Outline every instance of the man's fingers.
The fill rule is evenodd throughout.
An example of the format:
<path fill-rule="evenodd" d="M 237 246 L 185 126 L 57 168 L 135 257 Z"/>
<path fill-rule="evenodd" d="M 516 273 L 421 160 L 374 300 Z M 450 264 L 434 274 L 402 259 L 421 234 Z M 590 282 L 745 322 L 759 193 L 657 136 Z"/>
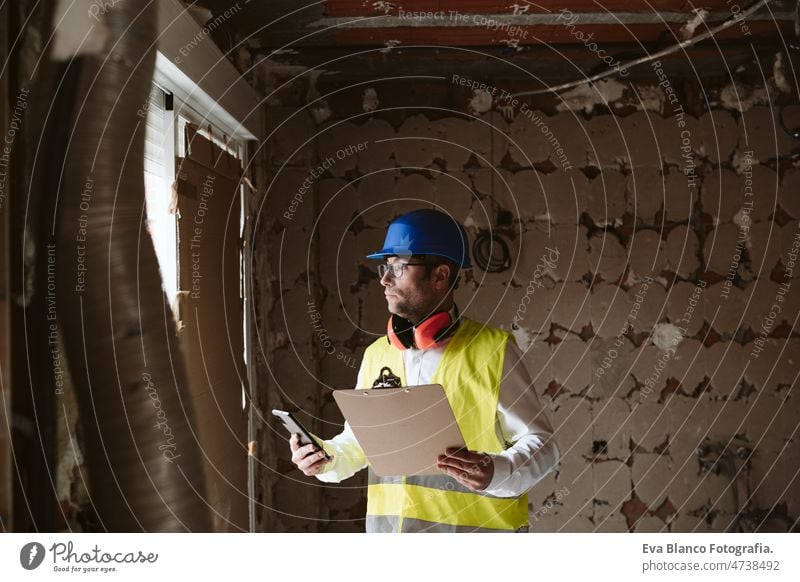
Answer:
<path fill-rule="evenodd" d="M 445 466 L 450 467 L 456 470 L 465 471 L 473 471 L 477 470 L 474 463 L 464 461 L 450 457 L 444 457 L 439 459 L 438 464 L 440 466 Z"/>
<path fill-rule="evenodd" d="M 487 460 L 487 456 L 481 453 L 466 452 L 462 453 L 452 454 L 438 457 L 438 463 L 450 465 L 463 470 L 468 470 L 473 472 L 485 470 L 488 464 Z"/>
<path fill-rule="evenodd" d="M 314 474 L 320 470 L 328 461 L 324 458 L 323 453 L 316 453 L 307 456 L 295 464 L 306 474 Z M 307 473 L 307 471 L 314 471 L 311 473 Z"/>
<path fill-rule="evenodd" d="M 447 448 L 447 455 L 440 455 L 437 461 L 437 468 L 455 479 L 464 486 L 474 490 L 483 490 L 491 480 L 493 469 L 491 457 L 484 453 L 469 451 L 465 449 L 459 449 Z"/>
<path fill-rule="evenodd" d="M 311 450 L 305 450 L 304 451 L 305 447 L 297 450 L 292 456 L 292 460 L 295 464 L 299 464 L 305 461 L 311 462 L 320 457 L 311 454 Z"/>
<path fill-rule="evenodd" d="M 302 460 L 302 458 L 306 457 L 318 449 L 315 445 L 304 445 L 295 451 L 293 456 L 299 456 Z"/>
<path fill-rule="evenodd" d="M 448 448 L 445 457 L 452 458 L 467 462 L 477 463 L 480 462 L 483 457 L 481 453 L 470 451 L 466 449 L 458 449 Z"/>
<path fill-rule="evenodd" d="M 307 466 L 312 464 L 323 458 L 323 453 L 319 452 L 314 452 L 310 454 L 302 454 L 299 450 L 296 455 L 300 457 L 298 460 L 298 465 L 302 463 Z"/>
<path fill-rule="evenodd" d="M 320 468 L 325 463 L 324 459 L 312 456 L 305 459 L 298 464 L 298 466 L 303 472 L 314 471 Z"/>
<path fill-rule="evenodd" d="M 317 447 L 312 444 L 301 446 L 300 441 L 300 437 L 297 433 L 293 433 L 290 437 L 289 444 L 290 444 L 290 448 L 292 452 L 301 451 L 304 449 L 312 450 Z"/>
<path fill-rule="evenodd" d="M 329 461 L 323 458 L 313 464 L 308 472 L 304 473 L 309 476 L 315 475 L 323 471 L 324 468 Z M 333 460 L 333 456 L 331 454 L 330 461 Z"/>
<path fill-rule="evenodd" d="M 333 460 L 333 455 L 328 459 L 325 458 L 325 453 L 319 449 L 317 445 L 311 444 L 300 446 L 299 441 L 300 436 L 295 433 L 291 435 L 289 440 L 292 453 L 291 460 L 306 476 L 317 475 L 328 462 Z"/>
<path fill-rule="evenodd" d="M 480 481 L 486 473 L 486 468 L 474 463 L 463 463 L 459 461 L 454 462 L 450 461 L 441 461 L 436 465 L 440 469 L 447 469 L 452 472 L 450 474 L 453 476 L 463 476 L 468 479 Z"/>
<path fill-rule="evenodd" d="M 299 448 L 295 450 L 291 458 L 292 462 L 299 465 L 300 462 L 309 457 L 313 457 L 313 454 L 318 448 L 311 444 Z"/>

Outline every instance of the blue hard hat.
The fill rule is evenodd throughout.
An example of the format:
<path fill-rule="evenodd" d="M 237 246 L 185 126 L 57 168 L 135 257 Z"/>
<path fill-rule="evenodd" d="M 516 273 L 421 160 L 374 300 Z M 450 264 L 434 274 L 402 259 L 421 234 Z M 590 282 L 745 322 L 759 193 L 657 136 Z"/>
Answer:
<path fill-rule="evenodd" d="M 390 223 L 383 247 L 380 251 L 366 256 L 370 259 L 382 259 L 389 256 L 432 255 L 445 257 L 465 269 L 471 267 L 469 256 L 469 241 L 465 229 L 457 220 L 442 212 L 431 209 L 421 209 L 404 214 Z"/>

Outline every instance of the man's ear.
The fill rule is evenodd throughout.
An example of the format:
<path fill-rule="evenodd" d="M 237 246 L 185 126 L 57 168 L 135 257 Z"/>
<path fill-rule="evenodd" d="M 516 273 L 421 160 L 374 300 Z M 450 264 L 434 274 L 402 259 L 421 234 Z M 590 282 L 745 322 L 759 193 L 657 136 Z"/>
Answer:
<path fill-rule="evenodd" d="M 440 281 L 443 285 L 442 289 L 449 288 L 450 267 L 445 264 L 439 264 L 434 268 L 435 278 L 435 282 L 438 288 Z"/>

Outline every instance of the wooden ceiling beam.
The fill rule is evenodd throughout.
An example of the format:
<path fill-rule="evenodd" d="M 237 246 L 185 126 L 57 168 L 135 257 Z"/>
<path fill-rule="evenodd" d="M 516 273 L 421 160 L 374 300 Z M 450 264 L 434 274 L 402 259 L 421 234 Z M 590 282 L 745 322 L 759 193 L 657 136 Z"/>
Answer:
<path fill-rule="evenodd" d="M 327 47 L 308 48 L 296 54 L 273 57 L 276 62 L 292 67 L 306 67 L 323 73 L 316 83 L 321 87 L 329 83 L 421 75 L 448 78 L 455 72 L 464 77 L 479 79 L 514 79 L 531 84 L 529 89 L 540 89 L 542 83 L 553 84 L 581 78 L 596 73 L 605 66 L 596 59 L 588 59 L 586 48 L 563 47 L 560 54 L 549 47 L 540 46 L 510 55 L 497 47 L 483 48 L 479 54 L 466 47 L 443 47 L 438 49 L 406 47 L 399 51 L 382 52 L 377 49 L 362 49 Z M 694 71 L 714 71 L 714 75 L 728 79 L 738 67 L 752 65 L 754 53 L 749 44 L 728 45 L 723 54 L 712 45 L 694 47 L 685 53 L 675 53 L 659 59 L 665 72 L 672 78 L 695 77 Z M 624 82 L 658 83 L 649 65 L 641 65 L 630 70 Z M 762 66 L 768 69 L 773 65 L 775 51 L 763 46 L 758 53 Z M 640 47 L 633 45 L 620 45 L 620 54 L 639 55 Z"/>
<path fill-rule="evenodd" d="M 470 27 L 455 27 L 429 28 L 417 27 L 337 29 L 330 40 L 330 44 L 344 46 L 380 46 L 394 40 L 399 48 L 403 45 L 456 46 L 506 46 L 510 47 L 535 45 L 580 44 L 585 39 L 588 44 L 593 42 L 609 51 L 614 51 L 613 43 L 633 43 L 674 42 L 680 38 L 680 25 L 632 24 L 624 27 L 617 25 L 588 24 L 574 29 L 549 25 L 528 26 L 516 29 L 504 29 L 512 32 L 494 31 L 488 28 Z M 718 41 L 745 41 L 793 34 L 791 22 L 756 22 L 750 24 L 746 30 L 733 26 L 714 35 Z"/>
<path fill-rule="evenodd" d="M 706 0 L 701 3 L 694 3 L 684 0 L 650 0 L 646 3 L 629 0 L 541 0 L 537 2 L 526 0 L 499 1 L 495 0 L 473 0 L 457 2 L 450 0 L 396 0 L 392 2 L 341 0 L 327 0 L 325 10 L 326 16 L 369 16 L 377 14 L 397 15 L 399 8 L 409 12 L 426 11 L 458 11 L 465 14 L 537 14 L 556 13 L 563 9 L 575 12 L 597 12 L 601 11 L 620 12 L 631 12 L 635 11 L 650 13 L 657 11 L 683 12 L 690 15 L 695 5 L 707 10 L 728 11 L 732 4 L 725 0 Z"/>

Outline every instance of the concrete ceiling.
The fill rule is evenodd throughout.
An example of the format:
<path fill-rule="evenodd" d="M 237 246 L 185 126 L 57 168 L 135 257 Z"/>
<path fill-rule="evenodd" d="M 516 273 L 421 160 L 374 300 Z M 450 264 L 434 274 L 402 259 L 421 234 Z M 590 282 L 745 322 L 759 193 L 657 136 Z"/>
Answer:
<path fill-rule="evenodd" d="M 506 76 L 526 80 L 533 74 L 540 81 L 552 83 L 591 75 L 608 68 L 608 58 L 618 63 L 637 59 L 703 33 L 747 9 L 743 0 L 704 0 L 693 2 L 681 0 L 570 0 L 530 2 L 526 0 L 398 0 L 391 2 L 376 0 L 281 0 L 237 2 L 239 9 L 222 20 L 218 16 L 232 12 L 230 0 L 199 0 L 220 24 L 212 35 L 224 50 L 244 44 L 254 57 L 287 67 L 318 68 L 342 81 L 382 74 L 446 74 L 456 69 L 465 74 L 485 78 L 498 75 L 498 61 Z M 727 78 L 727 72 L 758 64 L 757 68 L 770 67 L 776 53 L 795 43 L 795 0 L 772 0 L 754 14 L 690 48 L 663 59 L 666 71 L 698 77 L 700 71 L 715 71 Z M 648 67 L 640 65 L 627 80 L 649 74 Z M 597 57 L 602 49 L 606 62 Z"/>
<path fill-rule="evenodd" d="M 706 10 L 705 21 L 710 27 L 741 13 L 750 2 L 735 0 L 703 0 L 694 3 L 681 0 L 608 0 L 602 1 L 570 0 L 530 2 L 526 0 L 463 0 L 459 1 L 401 0 L 394 2 L 367 0 L 332 0 L 311 2 L 307 0 L 275 0 L 244 3 L 240 0 L 241 8 L 225 23 L 253 45 L 266 50 L 297 50 L 305 47 L 384 46 L 392 40 L 399 46 L 419 45 L 476 47 L 507 46 L 512 39 L 512 47 L 561 44 L 576 44 L 575 29 L 591 34 L 598 43 L 610 44 L 671 43 L 683 38 L 681 29 L 696 16 L 695 10 Z M 727 42 L 770 40 L 792 33 L 795 3 L 786 0 L 773 0 L 741 24 L 720 34 L 717 39 Z M 209 8 L 214 15 L 222 14 L 232 6 L 229 0 L 201 0 L 199 4 Z M 705 24 L 698 23 L 696 33 L 705 31 Z"/>

